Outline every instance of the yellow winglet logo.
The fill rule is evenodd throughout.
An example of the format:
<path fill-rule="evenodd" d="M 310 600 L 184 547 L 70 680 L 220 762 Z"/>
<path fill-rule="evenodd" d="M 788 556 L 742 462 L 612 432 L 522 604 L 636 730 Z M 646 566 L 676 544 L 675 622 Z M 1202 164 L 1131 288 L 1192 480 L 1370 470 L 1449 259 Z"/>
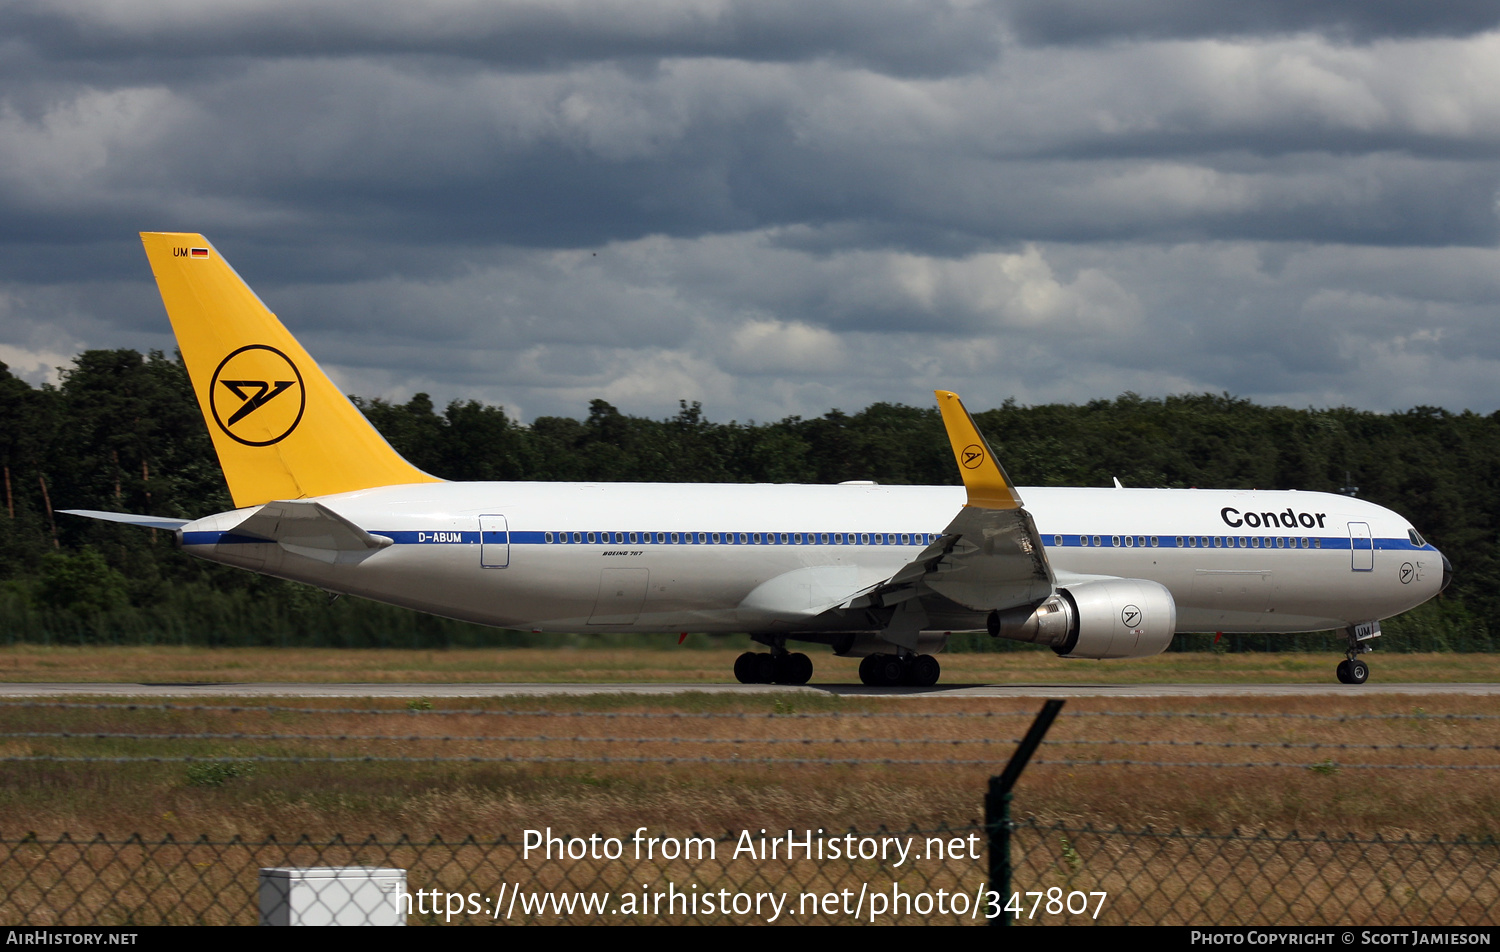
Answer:
<path fill-rule="evenodd" d="M 967 505 L 975 508 L 1008 510 L 1020 508 L 1022 503 L 959 397 L 949 391 L 935 391 L 943 421 L 968 494 Z"/>
<path fill-rule="evenodd" d="M 222 431 L 235 441 L 248 446 L 268 446 L 279 442 L 291 434 L 300 422 L 306 407 L 306 396 L 300 372 L 293 361 L 279 350 L 263 344 L 252 344 L 237 349 L 220 362 L 210 384 L 210 402 L 213 419 Z"/>

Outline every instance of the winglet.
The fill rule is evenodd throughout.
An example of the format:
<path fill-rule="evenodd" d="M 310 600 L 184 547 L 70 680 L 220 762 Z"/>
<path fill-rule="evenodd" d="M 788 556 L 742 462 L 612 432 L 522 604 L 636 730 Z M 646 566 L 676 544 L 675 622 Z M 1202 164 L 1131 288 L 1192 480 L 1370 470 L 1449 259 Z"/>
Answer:
<path fill-rule="evenodd" d="M 1004 471 L 958 396 L 949 391 L 935 391 L 943 421 L 968 494 L 967 506 L 981 509 L 1012 510 L 1021 508 L 1022 502 Z"/>

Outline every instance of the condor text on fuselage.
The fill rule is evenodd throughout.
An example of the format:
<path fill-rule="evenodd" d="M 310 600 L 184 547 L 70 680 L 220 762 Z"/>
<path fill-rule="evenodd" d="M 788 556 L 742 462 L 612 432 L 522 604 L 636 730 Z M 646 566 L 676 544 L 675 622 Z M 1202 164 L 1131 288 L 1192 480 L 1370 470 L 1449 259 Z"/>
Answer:
<path fill-rule="evenodd" d="M 1243 513 L 1232 507 L 1226 507 L 1220 510 L 1220 516 L 1224 523 L 1232 528 L 1246 527 L 1250 528 L 1321 529 L 1325 528 L 1326 513 L 1294 512 L 1290 507 L 1282 512 L 1251 512 Z"/>

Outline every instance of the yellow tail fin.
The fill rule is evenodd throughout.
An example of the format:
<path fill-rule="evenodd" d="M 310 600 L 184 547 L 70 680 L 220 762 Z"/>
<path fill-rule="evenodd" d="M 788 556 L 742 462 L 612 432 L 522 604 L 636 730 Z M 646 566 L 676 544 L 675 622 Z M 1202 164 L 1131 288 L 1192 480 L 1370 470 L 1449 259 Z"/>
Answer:
<path fill-rule="evenodd" d="M 257 505 L 272 500 L 311 497 L 388 485 L 441 481 L 418 470 L 397 454 L 211 245 L 198 234 L 142 233 L 142 240 L 236 507 Z"/>

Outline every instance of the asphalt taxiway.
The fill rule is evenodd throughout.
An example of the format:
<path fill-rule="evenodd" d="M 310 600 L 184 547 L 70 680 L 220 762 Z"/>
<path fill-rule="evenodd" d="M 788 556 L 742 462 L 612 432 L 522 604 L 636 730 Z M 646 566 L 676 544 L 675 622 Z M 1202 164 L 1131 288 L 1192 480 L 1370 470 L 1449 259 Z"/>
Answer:
<path fill-rule="evenodd" d="M 806 695 L 1029 698 L 1146 697 L 1277 697 L 1403 695 L 1500 696 L 1500 683 L 1380 683 L 1372 680 L 1362 685 L 1324 684 L 951 684 L 926 688 L 870 687 L 859 684 L 812 684 L 803 686 L 694 683 L 223 683 L 196 682 L 154 683 L 93 682 L 0 684 L 0 699 L 89 697 L 152 698 L 338 698 L 469 698 L 616 695 L 660 696 L 695 692 L 724 695 L 798 694 Z"/>

